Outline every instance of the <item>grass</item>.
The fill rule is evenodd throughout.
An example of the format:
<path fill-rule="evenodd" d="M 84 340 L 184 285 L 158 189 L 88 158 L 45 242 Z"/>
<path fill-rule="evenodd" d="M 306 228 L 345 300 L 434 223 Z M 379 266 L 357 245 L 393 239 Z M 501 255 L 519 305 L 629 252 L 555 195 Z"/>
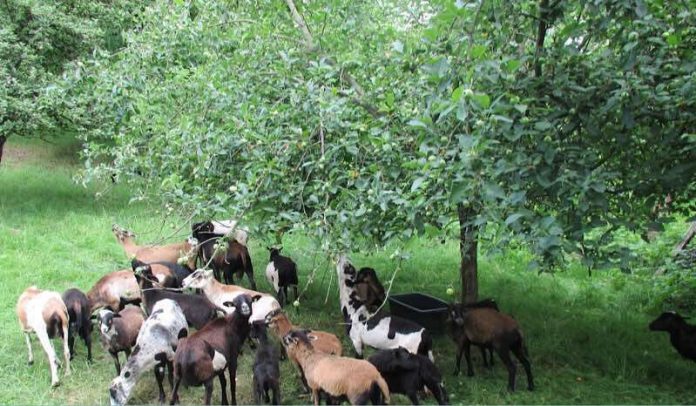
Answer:
<path fill-rule="evenodd" d="M 492 370 L 482 369 L 478 351 L 473 351 L 476 377 L 453 376 L 455 349 L 447 336 L 437 336 L 434 345 L 436 361 L 443 372 L 452 403 L 497 404 L 648 404 L 696 403 L 694 388 L 696 368 L 673 351 L 666 335 L 648 332 L 647 324 L 655 314 L 646 312 L 651 301 L 651 283 L 642 277 L 611 272 L 596 272 L 591 278 L 579 267 L 549 275 L 526 272 L 529 256 L 518 250 L 495 256 L 481 256 L 480 283 L 482 296 L 496 297 L 503 310 L 513 315 L 523 326 L 538 389 L 532 393 L 522 390 L 510 395 L 505 389 L 506 373 L 499 359 Z M 95 339 L 93 365 L 86 364 L 84 345 L 78 341 L 72 376 L 61 376 L 61 386 L 51 390 L 48 363 L 36 339 L 33 344 L 37 359 L 32 367 L 26 364 L 26 348 L 13 310 L 20 293 L 31 284 L 61 292 L 74 286 L 86 291 L 102 274 L 127 267 L 127 260 L 111 233 L 111 224 L 115 222 L 139 232 L 143 241 L 153 241 L 172 232 L 171 225 L 180 222 L 182 217 L 157 215 L 157 207 L 147 202 L 129 204 L 128 190 L 118 187 L 96 200 L 100 185 L 86 188 L 75 185 L 70 179 L 76 168 L 74 144 L 68 141 L 55 145 L 10 139 L 0 173 L 0 263 L 4 280 L 0 287 L 0 324 L 7 326 L 0 331 L 0 374 L 4 381 L 0 391 L 0 404 L 108 404 L 108 386 L 115 373 L 111 360 Z M 296 324 L 335 332 L 343 339 L 346 352 L 351 355 L 351 346 L 342 333 L 334 271 L 324 258 L 309 253 L 309 242 L 298 236 L 286 236 L 284 252 L 298 260 L 303 284 L 316 263 L 315 278 L 304 293 L 299 309 L 288 309 L 289 316 Z M 444 299 L 447 286 L 458 286 L 457 245 L 417 240 L 409 245 L 413 255 L 396 277 L 393 292 L 424 291 Z M 285 361 L 281 365 L 283 378 L 282 397 L 284 403 L 308 403 L 310 399 L 300 392 L 294 370 Z M 247 349 L 241 357 L 238 378 L 238 403 L 253 403 L 250 389 L 252 352 Z M 396 265 L 383 252 L 351 256 L 358 266 L 370 265 L 377 269 L 383 281 L 390 277 Z M 148 372 L 139 383 L 130 404 L 154 403 L 158 399 L 153 376 Z M 271 291 L 262 273 L 268 257 L 261 241 L 251 241 L 251 250 L 260 290 Z M 203 396 L 202 387 L 182 390 L 182 403 L 201 403 Z M 518 374 L 518 388 L 525 388 L 524 373 Z M 406 397 L 396 396 L 393 403 L 407 403 Z M 218 385 L 213 399 L 219 401 Z"/>

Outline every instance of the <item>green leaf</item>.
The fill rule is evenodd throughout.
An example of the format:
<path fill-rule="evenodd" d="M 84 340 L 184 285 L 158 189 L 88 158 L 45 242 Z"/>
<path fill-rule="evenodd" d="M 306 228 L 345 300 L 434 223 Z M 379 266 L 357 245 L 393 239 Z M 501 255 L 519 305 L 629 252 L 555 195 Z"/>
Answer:
<path fill-rule="evenodd" d="M 553 127 L 553 126 L 550 122 L 546 121 L 539 121 L 535 123 L 535 129 L 541 131 L 545 131 Z"/>
<path fill-rule="evenodd" d="M 452 93 L 451 98 L 452 102 L 457 102 L 461 99 L 463 92 L 463 88 L 462 86 L 458 86 Z"/>
<path fill-rule="evenodd" d="M 506 218 L 505 223 L 506 225 L 510 225 L 514 223 L 521 218 L 524 217 L 524 214 L 519 213 L 515 213 L 513 214 L 512 214 Z"/>
<path fill-rule="evenodd" d="M 471 96 L 474 101 L 481 107 L 486 110 L 490 105 L 491 101 L 489 96 L 487 94 L 479 93 L 478 94 L 474 94 Z"/>
<path fill-rule="evenodd" d="M 417 190 L 427 179 L 426 177 L 419 177 L 414 180 L 411 186 L 411 192 L 413 192 Z"/>

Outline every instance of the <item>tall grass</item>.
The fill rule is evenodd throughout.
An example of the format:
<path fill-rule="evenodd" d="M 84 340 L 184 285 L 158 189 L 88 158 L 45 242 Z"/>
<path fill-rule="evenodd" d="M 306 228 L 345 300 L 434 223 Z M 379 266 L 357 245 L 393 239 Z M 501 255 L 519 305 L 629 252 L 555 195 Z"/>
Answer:
<path fill-rule="evenodd" d="M 443 372 L 452 403 L 589 404 L 696 403 L 696 366 L 681 359 L 671 347 L 666 335 L 648 332 L 647 323 L 655 314 L 651 306 L 652 285 L 643 277 L 612 272 L 598 272 L 589 277 L 581 267 L 571 267 L 569 271 L 541 275 L 527 271 L 528 255 L 523 251 L 510 251 L 497 256 L 482 256 L 480 266 L 481 294 L 496 298 L 502 309 L 515 317 L 523 325 L 538 389 L 530 394 L 525 388 L 524 373 L 518 374 L 518 393 L 507 393 L 505 369 L 499 359 L 492 370 L 483 368 L 476 352 L 474 356 L 475 377 L 453 376 L 455 347 L 447 336 L 437 336 L 434 345 L 436 361 Z M 95 343 L 95 362 L 87 365 L 84 346 L 78 341 L 72 376 L 62 377 L 61 387 L 49 389 L 50 377 L 45 355 L 35 339 L 36 363 L 28 367 L 24 342 L 13 310 L 19 294 L 29 285 L 60 291 L 74 286 L 87 290 L 104 273 L 127 267 L 127 259 L 111 233 L 111 225 L 115 222 L 139 232 L 141 241 L 152 242 L 173 232 L 171 225 L 183 222 L 182 217 L 158 214 L 158 207 L 146 201 L 130 204 L 128 190 L 120 185 L 96 200 L 94 195 L 108 184 L 83 188 L 70 181 L 74 170 L 73 147 L 68 144 L 58 147 L 26 142 L 7 145 L 15 150 L 0 170 L 0 299 L 2 328 L 0 332 L 0 404 L 103 404 L 108 402 L 108 386 L 115 373 L 110 356 Z M 311 250 L 310 242 L 300 236 L 286 236 L 284 252 L 297 260 L 303 287 L 312 273 L 315 279 L 304 291 L 299 308 L 288 308 L 288 314 L 296 324 L 335 332 L 343 339 L 346 352 L 352 354 L 350 343 L 343 334 L 333 264 Z M 392 293 L 423 291 L 445 299 L 447 286 L 458 286 L 457 246 L 453 243 L 443 244 L 417 239 L 409 244 L 412 257 L 395 277 Z M 282 362 L 283 403 L 309 403 L 309 398 L 300 391 L 295 372 L 288 362 Z M 358 266 L 369 265 L 377 269 L 383 281 L 389 280 L 397 265 L 382 251 L 366 255 L 356 254 L 351 257 Z M 245 347 L 238 373 L 238 402 L 251 403 L 251 364 L 254 352 Z M 268 258 L 263 242 L 256 238 L 251 241 L 251 252 L 260 290 L 271 291 L 262 275 Z M 130 403 L 156 403 L 157 393 L 152 374 L 146 374 L 139 384 Z M 200 403 L 204 394 L 201 387 L 182 390 L 182 403 Z M 406 397 L 396 396 L 394 402 L 407 403 Z M 213 398 L 219 402 L 219 386 Z"/>

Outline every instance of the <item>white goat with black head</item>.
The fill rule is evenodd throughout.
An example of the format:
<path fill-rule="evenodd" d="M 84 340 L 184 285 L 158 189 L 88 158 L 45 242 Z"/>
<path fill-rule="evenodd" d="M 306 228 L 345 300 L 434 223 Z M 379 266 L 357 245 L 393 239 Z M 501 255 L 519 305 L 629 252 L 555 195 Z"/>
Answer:
<path fill-rule="evenodd" d="M 347 332 L 358 356 L 362 358 L 363 346 L 367 345 L 377 349 L 394 349 L 402 347 L 415 354 L 425 355 L 433 361 L 432 346 L 432 338 L 429 332 L 417 323 L 395 316 L 388 315 L 384 313 L 371 314 L 359 296 L 355 288 L 357 272 L 346 256 L 342 256 L 338 261 L 337 268 L 342 313 L 347 326 Z"/>
<path fill-rule="evenodd" d="M 188 332 L 186 319 L 179 305 L 171 299 L 163 299 L 156 303 L 151 314 L 143 323 L 131 355 L 121 371 L 120 375 L 113 380 L 109 389 L 111 405 L 124 405 L 129 398 L 136 383 L 143 373 L 154 367 L 155 374 L 159 389 L 159 399 L 160 403 L 164 402 L 165 396 L 163 387 L 164 367 L 168 366 L 171 374 L 172 369 L 171 365 L 179 339 L 186 336 Z"/>

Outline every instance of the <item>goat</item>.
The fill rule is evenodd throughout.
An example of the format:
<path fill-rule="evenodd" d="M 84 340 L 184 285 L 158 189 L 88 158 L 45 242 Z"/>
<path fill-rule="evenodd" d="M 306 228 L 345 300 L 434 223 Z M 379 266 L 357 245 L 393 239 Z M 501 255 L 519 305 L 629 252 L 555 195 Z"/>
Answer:
<path fill-rule="evenodd" d="M 249 318 L 252 312 L 252 302 L 259 299 L 258 295 L 253 297 L 243 294 L 224 304 L 228 307 L 233 307 L 235 311 L 223 318 L 219 318 L 212 321 L 183 341 L 176 351 L 174 365 L 174 382 L 171 397 L 171 404 L 176 404 L 178 400 L 178 388 L 182 382 L 187 386 L 205 385 L 205 403 L 210 404 L 213 387 L 213 379 L 218 375 L 222 391 L 222 404 L 227 404 L 224 370 L 226 366 L 229 372 L 231 401 L 236 405 L 236 373 L 239 351 L 247 337 L 250 329 Z"/>
<path fill-rule="evenodd" d="M 219 282 L 214 279 L 212 270 L 198 269 L 185 279 L 182 284 L 183 288 L 201 289 L 207 298 L 218 307 L 224 308 L 226 302 L 232 302 L 234 298 L 242 294 L 246 294 L 253 297 L 257 295 L 262 297 L 253 303 L 253 307 L 252 314 L 249 320 L 251 322 L 265 320 L 266 315 L 272 311 L 280 308 L 278 301 L 271 295 L 232 285 L 225 285 Z"/>
<path fill-rule="evenodd" d="M 121 373 L 121 368 L 118 356 L 119 352 L 126 352 L 126 360 L 131 354 L 131 349 L 135 346 L 138 335 L 144 321 L 144 315 L 141 307 L 131 306 L 127 306 L 117 314 L 107 309 L 100 309 L 96 316 L 99 327 L 102 346 L 107 350 L 114 360 L 117 375 Z"/>
<path fill-rule="evenodd" d="M 320 390 L 324 392 L 332 399 L 338 399 L 347 398 L 351 404 L 365 404 L 369 400 L 374 404 L 389 403 L 390 393 L 386 382 L 375 367 L 367 361 L 344 357 L 329 355 L 315 350 L 305 332 L 295 330 L 283 337 L 283 342 L 290 354 L 298 359 L 305 373 L 309 387 L 311 388 L 314 405 L 319 405 Z"/>
<path fill-rule="evenodd" d="M 203 295 L 189 294 L 181 293 L 154 287 L 153 282 L 156 282 L 150 265 L 144 265 L 136 268 L 134 273 L 142 294 L 142 300 L 144 309 L 147 314 L 151 314 L 156 303 L 164 299 L 170 299 L 175 301 L 181 308 L 185 316 L 189 326 L 198 329 L 217 317 L 219 313 L 226 314 L 225 310 L 216 306 Z"/>
<path fill-rule="evenodd" d="M 258 342 L 253 368 L 253 377 L 252 384 L 255 404 L 261 404 L 263 398 L 266 403 L 276 405 L 280 405 L 280 380 L 279 357 L 278 350 L 268 342 L 266 323 L 252 323 L 251 334 L 251 338 Z M 269 391 L 272 391 L 272 400 L 269 396 Z"/>
<path fill-rule="evenodd" d="M 191 241 L 187 241 L 165 245 L 154 245 L 140 246 L 135 243 L 135 234 L 115 224 L 114 223 L 112 230 L 119 243 L 120 243 L 129 259 L 135 258 L 146 263 L 164 261 L 174 263 L 178 263 L 179 258 L 186 257 L 189 269 L 195 269 L 195 252 L 197 247 L 191 244 Z"/>
<path fill-rule="evenodd" d="M 70 353 L 68 344 L 69 330 L 69 318 L 68 311 L 58 292 L 40 290 L 34 285 L 25 290 L 20 296 L 17 303 L 16 311 L 21 328 L 24 333 L 28 351 L 28 365 L 33 364 L 33 355 L 30 338 L 30 333 L 35 333 L 48 358 L 51 372 L 51 384 L 53 388 L 60 384 L 57 371 L 58 367 L 58 361 L 52 344 L 50 340 L 58 334 L 63 340 L 64 359 L 66 367 L 65 372 L 66 376 L 70 374 Z"/>
<path fill-rule="evenodd" d="M 94 313 L 96 309 L 103 307 L 109 308 L 113 311 L 118 311 L 124 307 L 127 303 L 136 304 L 140 303 L 140 290 L 132 271 L 128 270 L 122 270 L 109 273 L 98 280 L 93 287 L 86 293 L 90 303 L 90 313 Z"/>
<path fill-rule="evenodd" d="M 229 240 L 223 235 L 205 231 L 210 228 L 201 226 L 197 223 L 192 228 L 193 237 L 199 242 L 197 250 L 199 258 L 206 264 L 209 263 L 214 272 L 217 280 L 221 280 L 221 274 L 226 284 L 234 284 L 234 278 L 236 273 L 237 279 L 241 279 L 244 273 L 248 277 L 252 290 L 256 290 L 256 285 L 253 273 L 253 265 L 247 247 L 233 239 Z"/>
<path fill-rule="evenodd" d="M 380 350 L 369 357 L 368 361 L 374 365 L 388 384 L 391 393 L 401 393 L 407 395 L 413 404 L 419 404 L 418 392 L 425 386 L 433 394 L 439 405 L 448 404 L 449 400 L 443 384 L 441 374 L 437 367 L 426 357 L 412 353 L 401 347 L 393 350 Z"/>
<path fill-rule="evenodd" d="M 456 313 L 452 313 L 452 307 L 458 307 L 460 313 L 463 309 L 480 308 L 490 308 L 499 311 L 499 308 L 496 301 L 490 297 L 477 302 L 462 304 L 457 303 L 450 305 L 450 315 L 448 316 L 448 320 L 452 320 L 456 317 Z M 493 348 L 491 344 L 486 345 L 475 345 L 480 348 L 484 367 L 492 367 L 494 362 L 493 352 Z M 459 328 L 450 322 L 450 336 L 456 341 L 459 336 Z"/>
<path fill-rule="evenodd" d="M 359 297 L 355 289 L 357 276 L 355 269 L 347 258 L 344 256 L 338 261 L 337 268 L 342 311 L 347 325 L 347 332 L 353 344 L 356 354 L 362 358 L 363 345 L 366 344 L 377 349 L 391 349 L 402 347 L 415 354 L 427 355 L 433 361 L 432 346 L 432 337 L 427 330 L 415 322 L 395 316 L 387 315 L 383 313 L 371 315 L 364 303 Z"/>
<path fill-rule="evenodd" d="M 229 235 L 233 230 L 233 232 L 230 236 L 243 245 L 247 247 L 248 233 L 248 229 L 239 227 L 236 220 L 212 220 L 192 224 L 192 231 L 200 231 L 215 234 L 221 236 Z"/>
<path fill-rule="evenodd" d="M 171 364 L 179 339 L 188 335 L 186 319 L 179 305 L 171 299 L 163 299 L 156 303 L 151 314 L 144 322 L 138 335 L 135 346 L 131 355 L 128 359 L 119 376 L 112 380 L 109 391 L 111 405 L 124 405 L 130 396 L 135 385 L 142 374 L 153 367 L 159 390 L 159 399 L 160 403 L 164 402 L 165 396 L 163 387 L 164 367 L 168 366 L 171 374 Z"/>
<path fill-rule="evenodd" d="M 179 265 L 180 264 L 165 261 L 161 261 L 146 263 L 135 258 L 131 260 L 131 266 L 134 272 L 136 268 L 143 266 L 149 265 L 153 274 L 158 279 L 158 284 L 162 287 L 168 287 L 177 288 L 181 287 L 181 283 L 192 271 L 185 266 Z"/>
<path fill-rule="evenodd" d="M 282 248 L 274 248 L 268 247 L 270 254 L 269 262 L 266 268 L 266 276 L 268 281 L 273 287 L 281 306 L 286 305 L 288 298 L 288 294 L 287 287 L 292 285 L 295 299 L 298 299 L 298 292 L 297 288 L 298 282 L 297 267 L 294 261 L 290 258 L 280 254 Z"/>
<path fill-rule="evenodd" d="M 672 345 L 682 357 L 696 361 L 696 326 L 686 323 L 685 318 L 675 312 L 663 312 L 660 316 L 650 323 L 649 328 L 652 331 L 667 331 L 670 335 L 670 341 Z"/>
<path fill-rule="evenodd" d="M 474 375 L 470 357 L 470 345 L 492 346 L 508 369 L 508 390 L 515 391 L 515 383 L 516 367 L 510 356 L 511 351 L 522 364 L 527 376 L 528 390 L 534 390 L 534 385 L 530 362 L 527 357 L 527 350 L 524 344 L 523 335 L 518 323 L 512 317 L 488 307 L 470 308 L 463 306 L 450 306 L 450 323 L 453 324 L 453 336 L 458 347 L 455 375 L 459 374 L 462 351 L 465 354 L 469 377 Z"/>
<path fill-rule="evenodd" d="M 274 334 L 281 342 L 281 357 L 286 352 L 282 342 L 282 338 L 293 330 L 303 330 L 308 336 L 316 350 L 328 354 L 342 356 L 342 346 L 340 341 L 336 335 L 323 331 L 303 329 L 293 325 L 281 309 L 276 309 L 266 315 L 265 322 L 271 329 Z M 297 359 L 290 357 L 291 361 L 295 364 L 299 372 L 299 376 L 305 390 L 309 391 L 305 376 L 301 366 Z"/>
<path fill-rule="evenodd" d="M 356 276 L 354 288 L 358 297 L 365 305 L 370 312 L 375 312 L 382 304 L 386 299 L 385 289 L 380 282 L 374 269 L 372 268 L 362 267 Z"/>
<path fill-rule="evenodd" d="M 90 319 L 90 309 L 89 300 L 85 294 L 78 289 L 73 288 L 66 290 L 63 294 L 62 299 L 68 311 L 69 319 L 69 324 L 68 339 L 71 361 L 74 357 L 75 353 L 74 349 L 75 335 L 79 335 L 83 340 L 87 348 L 88 354 L 87 359 L 91 364 L 92 360 L 91 335 L 92 327 Z"/>

